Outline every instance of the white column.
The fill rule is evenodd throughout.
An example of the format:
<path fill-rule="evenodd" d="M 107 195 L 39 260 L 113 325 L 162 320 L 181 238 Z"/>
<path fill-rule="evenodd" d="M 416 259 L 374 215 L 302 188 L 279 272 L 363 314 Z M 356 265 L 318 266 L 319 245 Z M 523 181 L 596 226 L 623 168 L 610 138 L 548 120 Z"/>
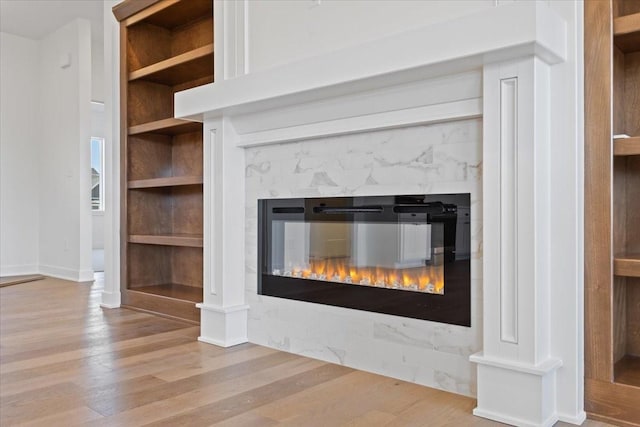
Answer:
<path fill-rule="evenodd" d="M 204 129 L 204 277 L 203 303 L 197 305 L 201 310 L 201 330 L 200 341 L 225 347 L 247 342 L 247 325 L 248 305 L 244 305 L 244 231 L 245 225 L 244 150 L 235 146 L 236 134 L 228 120 L 224 119 L 205 120 Z"/>
<path fill-rule="evenodd" d="M 105 249 L 104 253 L 105 271 L 104 287 L 101 300 L 101 306 L 105 308 L 119 308 L 121 303 L 120 278 L 120 236 L 119 232 L 120 198 L 120 141 L 119 134 L 120 130 L 119 111 L 120 98 L 119 73 L 120 67 L 119 44 L 119 24 L 112 13 L 112 7 L 120 1 L 117 0 L 105 0 L 103 4 L 104 42 L 104 86 L 105 106 L 105 194 L 105 225 L 104 229 Z"/>
<path fill-rule="evenodd" d="M 561 360 L 550 356 L 550 283 L 549 270 L 550 232 L 550 103 L 550 66 L 533 56 L 516 61 L 487 65 L 484 69 L 483 200 L 484 233 L 483 268 L 484 272 L 483 311 L 483 351 L 470 357 L 478 366 L 478 404 L 473 414 L 494 420 L 521 426 L 551 426 L 557 421 L 555 387 L 556 371 L 562 364 Z"/>

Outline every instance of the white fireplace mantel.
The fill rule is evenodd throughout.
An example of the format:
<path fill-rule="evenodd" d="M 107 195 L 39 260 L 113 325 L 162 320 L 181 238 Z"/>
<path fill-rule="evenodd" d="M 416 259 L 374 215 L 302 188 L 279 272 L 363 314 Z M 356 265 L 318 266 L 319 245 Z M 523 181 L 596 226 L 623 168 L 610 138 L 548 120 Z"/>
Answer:
<path fill-rule="evenodd" d="M 563 61 L 566 55 L 566 25 L 562 18 L 545 4 L 537 1 L 524 1 L 507 4 L 456 19 L 401 33 L 354 47 L 343 49 L 254 73 L 205 85 L 175 94 L 175 117 L 201 121 L 217 117 L 236 117 L 246 114 L 287 108 L 385 87 L 478 69 L 486 64 L 534 55 L 551 65 Z M 326 111 L 316 111 L 321 116 L 300 120 L 298 125 L 325 120 Z"/>
<path fill-rule="evenodd" d="M 583 421 L 582 390 L 581 309 L 574 309 L 575 315 L 563 336 L 553 336 L 551 325 L 562 317 L 563 307 L 551 304 L 553 274 L 564 271 L 551 256 L 554 248 L 563 246 L 566 238 L 580 246 L 579 231 L 556 232 L 551 220 L 551 205 L 560 198 L 551 184 L 553 178 L 566 173 L 552 155 L 569 157 L 556 145 L 559 126 L 553 117 L 559 107 L 553 90 L 570 82 L 576 66 L 554 81 L 554 68 L 571 61 L 568 40 L 573 40 L 573 56 L 576 43 L 565 19 L 548 3 L 540 1 L 515 1 L 449 21 L 389 36 L 375 41 L 180 92 L 175 95 L 175 117 L 205 122 L 204 210 L 205 287 L 200 340 L 225 347 L 247 341 L 247 307 L 245 303 L 244 274 L 245 205 L 242 197 L 245 193 L 244 148 L 474 117 L 483 117 L 483 281 L 482 350 L 470 359 L 478 365 L 478 400 L 477 415 L 517 425 L 546 426 L 560 420 L 577 423 Z M 580 304 L 580 273 L 574 273 L 569 291 L 559 297 L 571 302 L 574 291 Z M 579 193 L 578 168 L 568 179 L 572 191 Z M 570 207 L 576 211 L 582 201 L 579 197 Z M 574 117 L 574 131 L 581 119 Z M 571 268 L 581 262 L 578 256 Z"/>

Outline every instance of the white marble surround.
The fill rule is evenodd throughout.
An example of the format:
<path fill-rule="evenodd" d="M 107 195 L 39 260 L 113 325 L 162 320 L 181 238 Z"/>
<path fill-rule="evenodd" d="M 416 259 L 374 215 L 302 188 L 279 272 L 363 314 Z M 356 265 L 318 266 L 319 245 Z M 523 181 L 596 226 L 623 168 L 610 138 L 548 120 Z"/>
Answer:
<path fill-rule="evenodd" d="M 205 121 L 205 246 L 205 284 L 200 341 L 226 346 L 249 341 L 477 397 L 479 403 L 473 414 L 510 424 L 526 426 L 551 426 L 558 420 L 579 424 L 584 420 L 583 399 L 582 241 L 581 104 L 581 3 L 524 1 L 502 3 L 496 8 L 260 72 L 225 80 L 176 94 L 176 116 Z M 470 192 L 472 200 L 472 328 L 467 328 L 256 295 L 256 199 L 327 195 L 440 193 Z M 216 43 L 237 33 L 237 18 L 232 27 L 216 22 Z M 241 55 L 241 43 L 220 43 L 226 50 L 223 58 Z"/>
<path fill-rule="evenodd" d="M 246 265 L 246 301 L 250 306 L 248 327 L 249 341 L 271 347 L 366 370 L 466 395 L 475 395 L 475 372 L 468 357 L 481 348 L 481 269 L 482 246 L 481 211 L 482 127 L 481 118 L 459 121 L 334 137 L 323 139 L 250 148 L 246 150 L 246 227 L 245 231 Z M 257 295 L 257 198 L 272 198 L 365 195 L 462 193 L 471 193 L 472 307 L 472 324 L 471 328 Z"/>

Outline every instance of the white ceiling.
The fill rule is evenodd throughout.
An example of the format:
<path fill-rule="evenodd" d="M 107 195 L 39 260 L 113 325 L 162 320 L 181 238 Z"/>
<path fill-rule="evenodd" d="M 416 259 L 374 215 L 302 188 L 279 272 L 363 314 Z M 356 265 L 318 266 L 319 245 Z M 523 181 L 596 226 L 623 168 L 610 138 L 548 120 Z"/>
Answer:
<path fill-rule="evenodd" d="M 91 21 L 92 38 L 95 43 L 103 40 L 103 0 L 0 0 L 0 31 L 32 39 L 40 39 L 77 18 L 85 18 Z"/>

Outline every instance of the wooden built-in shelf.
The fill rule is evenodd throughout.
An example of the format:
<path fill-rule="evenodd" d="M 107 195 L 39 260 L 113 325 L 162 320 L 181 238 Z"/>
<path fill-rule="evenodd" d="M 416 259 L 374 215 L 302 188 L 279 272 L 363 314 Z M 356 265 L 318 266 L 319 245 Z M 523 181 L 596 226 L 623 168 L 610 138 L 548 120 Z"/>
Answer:
<path fill-rule="evenodd" d="M 203 184 L 203 176 L 178 176 L 176 177 L 165 177 L 149 179 L 134 180 L 128 181 L 128 188 L 131 189 L 156 188 Z"/>
<path fill-rule="evenodd" d="M 171 283 L 171 284 L 152 285 L 140 287 L 133 287 L 129 290 L 143 293 L 156 295 L 183 301 L 190 301 L 195 303 L 202 302 L 202 289 L 200 288 Z"/>
<path fill-rule="evenodd" d="M 213 15 L 213 2 L 210 0 L 191 0 L 187 1 L 169 0 L 163 2 L 143 0 L 135 0 L 135 2 L 146 3 L 152 3 L 151 7 L 143 8 L 136 8 L 114 7 L 114 14 L 118 20 L 123 22 L 127 26 L 133 25 L 139 22 L 147 23 L 171 30 L 203 17 L 208 17 Z M 134 16 L 128 16 L 133 13 L 137 13 Z"/>
<path fill-rule="evenodd" d="M 213 68 L 214 55 L 213 57 L 214 47 L 213 43 L 204 46 L 134 71 L 129 73 L 129 81 L 141 79 L 167 85 L 175 85 L 182 82 L 196 80 L 211 75 Z"/>
<path fill-rule="evenodd" d="M 613 25 L 614 29 L 614 41 L 617 47 L 626 53 L 640 51 L 640 12 L 620 17 L 614 19 Z"/>
<path fill-rule="evenodd" d="M 631 277 L 640 277 L 640 254 L 627 254 L 623 255 L 619 255 L 614 258 L 614 275 L 618 276 Z"/>
<path fill-rule="evenodd" d="M 615 364 L 614 371 L 615 382 L 618 383 L 625 384 L 637 387 L 640 387 L 640 357 L 627 355 Z"/>
<path fill-rule="evenodd" d="M 179 234 L 148 235 L 129 235 L 128 240 L 129 243 L 147 244 L 156 245 L 173 246 L 196 247 L 203 247 L 203 236 L 194 234 Z"/>
<path fill-rule="evenodd" d="M 121 246 L 120 264 L 122 306 L 196 323 L 200 321 L 200 312 L 195 303 L 203 301 L 203 268 L 204 264 L 203 235 L 203 124 L 198 122 L 174 118 L 174 94 L 178 92 L 214 81 L 214 9 L 212 0 L 124 0 L 112 9 L 120 24 L 121 137 L 121 181 L 126 188 L 121 194 L 121 226 L 125 244 Z"/>
<path fill-rule="evenodd" d="M 636 137 L 624 138 L 618 138 L 614 139 L 614 156 L 623 156 L 640 155 L 640 137 Z"/>
<path fill-rule="evenodd" d="M 137 135 L 147 133 L 167 135 L 175 135 L 185 133 L 200 131 L 202 128 L 202 123 L 186 120 L 174 118 L 168 118 L 159 120 L 128 127 L 128 135 Z"/>

